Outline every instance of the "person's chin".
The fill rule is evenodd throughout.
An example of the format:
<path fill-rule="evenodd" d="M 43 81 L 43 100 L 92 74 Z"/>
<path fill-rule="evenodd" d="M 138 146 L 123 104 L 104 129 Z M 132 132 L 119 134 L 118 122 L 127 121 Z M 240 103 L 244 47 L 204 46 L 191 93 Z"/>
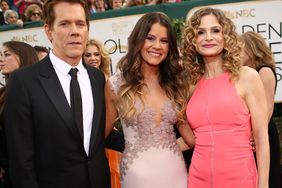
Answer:
<path fill-rule="evenodd" d="M 71 56 L 76 57 L 82 57 L 83 53 L 83 51 L 81 50 L 72 50 L 70 53 Z"/>
<path fill-rule="evenodd" d="M 9 71 L 1 70 L 2 75 L 6 75 L 4 76 L 9 75 Z"/>

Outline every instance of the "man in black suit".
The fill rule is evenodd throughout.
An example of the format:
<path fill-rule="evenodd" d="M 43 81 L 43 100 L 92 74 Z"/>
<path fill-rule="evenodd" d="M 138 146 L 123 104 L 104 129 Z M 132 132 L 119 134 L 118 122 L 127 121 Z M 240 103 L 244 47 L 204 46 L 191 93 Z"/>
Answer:
<path fill-rule="evenodd" d="M 52 45 L 52 49 L 49 55 L 40 62 L 15 72 L 9 80 L 5 110 L 4 112 L 7 136 L 9 165 L 13 187 L 18 188 L 110 188 L 110 176 L 108 164 L 105 154 L 104 134 L 105 116 L 104 91 L 105 78 L 103 72 L 82 63 L 82 55 L 89 35 L 89 19 L 86 3 L 82 0 L 46 0 L 43 9 L 45 22 L 44 27 L 45 32 Z M 82 133 L 77 125 L 76 117 L 72 113 L 70 84 L 72 77 L 68 74 L 71 68 L 78 70 L 77 77 L 81 92 L 83 121 Z"/>

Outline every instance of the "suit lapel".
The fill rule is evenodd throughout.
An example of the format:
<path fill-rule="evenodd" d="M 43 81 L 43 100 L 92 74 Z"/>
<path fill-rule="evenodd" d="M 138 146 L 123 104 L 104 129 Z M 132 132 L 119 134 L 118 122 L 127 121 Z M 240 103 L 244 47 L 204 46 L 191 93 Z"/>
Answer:
<path fill-rule="evenodd" d="M 70 129 L 71 131 L 74 135 L 75 136 L 80 138 L 79 134 L 75 126 L 74 120 L 72 116 L 71 110 L 59 80 L 51 62 L 48 56 L 43 60 L 42 65 L 40 71 L 40 76 L 39 78 L 42 85 L 45 91 L 58 112 L 65 123 Z"/>
<path fill-rule="evenodd" d="M 92 128 L 90 140 L 89 152 L 89 156 L 91 155 L 95 142 L 99 128 L 102 128 L 99 122 L 101 122 L 102 115 L 102 109 L 103 101 L 100 100 L 104 97 L 99 96 L 102 94 L 104 94 L 104 92 L 99 91 L 99 84 L 102 84 L 98 82 L 99 78 L 98 80 L 96 73 L 89 68 L 88 65 L 85 65 L 86 68 L 88 72 L 92 89 L 94 105 L 94 112 L 92 124 Z M 103 124 L 102 126 L 104 126 Z"/>

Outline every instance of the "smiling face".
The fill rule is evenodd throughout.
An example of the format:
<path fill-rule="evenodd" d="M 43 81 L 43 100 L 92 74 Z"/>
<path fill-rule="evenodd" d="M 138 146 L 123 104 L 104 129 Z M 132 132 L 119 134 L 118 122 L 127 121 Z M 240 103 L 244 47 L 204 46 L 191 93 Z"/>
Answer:
<path fill-rule="evenodd" d="M 65 2 L 60 2 L 54 6 L 55 19 L 52 27 L 46 24 L 44 26 L 45 31 L 49 39 L 52 43 L 53 48 L 53 52 L 56 56 L 65 61 L 73 66 L 77 65 L 83 54 L 88 38 L 89 33 L 87 25 L 86 16 L 83 8 L 80 4 L 74 3 L 76 4 L 72 4 Z"/>
<path fill-rule="evenodd" d="M 168 38 L 167 33 L 167 28 L 163 26 L 158 23 L 156 23 L 152 25 L 151 29 L 148 34 L 143 45 L 141 49 L 141 55 L 143 62 L 152 66 L 157 66 L 164 61 L 168 54 L 169 48 Z"/>
<path fill-rule="evenodd" d="M 84 58 L 84 62 L 90 65 L 99 69 L 99 67 L 101 64 L 101 55 L 99 51 L 99 50 L 96 45 L 88 45 L 85 51 L 83 58 Z"/>
<path fill-rule="evenodd" d="M 197 31 L 196 42 L 196 51 L 204 57 L 213 57 L 220 56 L 223 50 L 224 46 L 224 39 L 223 30 L 217 19 L 214 15 L 210 14 L 211 15 L 206 15 L 201 18 L 201 22 Z"/>
<path fill-rule="evenodd" d="M 3 46 L 2 51 L 2 55 L 1 59 L 0 64 L 1 73 L 4 75 L 8 75 L 20 67 L 20 61 L 19 56 L 5 46 Z"/>

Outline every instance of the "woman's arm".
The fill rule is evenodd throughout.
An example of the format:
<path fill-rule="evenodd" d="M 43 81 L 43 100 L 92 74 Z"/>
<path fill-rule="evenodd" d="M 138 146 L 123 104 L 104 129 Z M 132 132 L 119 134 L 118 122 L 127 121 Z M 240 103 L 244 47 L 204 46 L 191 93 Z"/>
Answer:
<path fill-rule="evenodd" d="M 258 172 L 258 188 L 268 188 L 269 166 L 269 151 L 268 128 L 268 118 L 266 97 L 264 89 L 263 84 L 257 72 L 253 69 L 246 67 L 244 67 L 240 74 L 240 85 L 243 86 L 244 92 L 244 98 L 249 110 L 251 115 L 251 119 L 253 134 L 255 142 L 257 162 Z"/>
<path fill-rule="evenodd" d="M 268 120 L 269 122 L 271 118 L 273 113 L 274 105 L 275 87 L 275 83 L 276 85 L 275 79 L 276 79 L 272 71 L 269 67 L 264 67 L 260 69 L 259 74 L 263 84 L 266 96 L 267 104 Z"/>
<path fill-rule="evenodd" d="M 187 124 L 180 124 L 182 125 L 178 125 L 177 128 L 181 136 L 181 137 L 177 139 L 177 143 L 181 150 L 182 151 L 183 151 L 193 148 L 195 144 L 195 140 L 194 135 L 189 125 Z"/>
<path fill-rule="evenodd" d="M 114 102 L 115 95 L 112 91 L 111 88 L 111 84 L 109 80 L 106 82 L 105 89 L 105 97 L 106 113 L 105 138 L 109 135 L 112 130 L 114 126 L 118 115 Z"/>
<path fill-rule="evenodd" d="M 195 143 L 195 139 L 194 134 L 189 125 L 187 124 L 180 124 L 182 125 L 177 125 L 177 128 L 181 136 L 181 137 L 178 138 L 177 141 L 176 140 L 178 146 L 180 147 L 181 151 L 185 151 L 194 147 Z M 196 86 L 194 85 L 190 85 L 189 92 L 189 96 L 193 96 L 192 95 Z"/>

